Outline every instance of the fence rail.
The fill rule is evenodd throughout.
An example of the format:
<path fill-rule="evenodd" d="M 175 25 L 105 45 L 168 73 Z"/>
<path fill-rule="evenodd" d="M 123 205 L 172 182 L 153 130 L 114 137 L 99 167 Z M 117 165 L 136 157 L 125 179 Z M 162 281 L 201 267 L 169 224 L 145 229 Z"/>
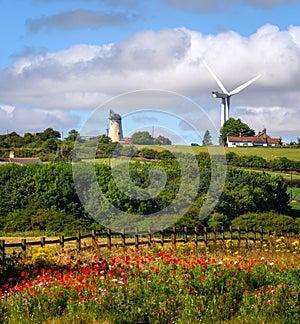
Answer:
<path fill-rule="evenodd" d="M 262 247 L 266 242 L 270 242 L 271 237 L 276 238 L 278 234 L 261 229 L 235 228 L 221 229 L 201 227 L 189 228 L 185 227 L 179 229 L 174 227 L 172 230 L 164 230 L 154 233 L 150 230 L 141 234 L 137 232 L 128 234 L 112 232 L 109 228 L 107 231 L 93 231 L 89 234 L 82 235 L 79 231 L 76 236 L 69 237 L 61 236 L 57 239 L 49 239 L 42 237 L 35 241 L 29 241 L 25 238 L 18 242 L 11 243 L 1 239 L 0 242 L 0 264 L 4 264 L 7 250 L 11 251 L 12 248 L 18 248 L 25 252 L 29 247 L 34 246 L 57 245 L 61 248 L 65 248 L 65 243 L 74 241 L 76 250 L 80 251 L 84 249 L 94 247 L 111 249 L 112 247 L 119 246 L 123 247 L 132 246 L 138 247 L 144 245 L 160 244 L 162 246 L 168 242 L 176 246 L 177 243 L 184 243 L 193 242 L 196 246 L 201 245 L 205 247 L 214 246 L 221 244 L 225 245 L 228 239 L 239 248 L 243 247 L 248 248 L 252 245 Z M 299 239 L 299 236 L 290 233 L 280 234 L 281 236 Z M 90 239 L 90 245 L 86 245 L 86 239 Z"/>

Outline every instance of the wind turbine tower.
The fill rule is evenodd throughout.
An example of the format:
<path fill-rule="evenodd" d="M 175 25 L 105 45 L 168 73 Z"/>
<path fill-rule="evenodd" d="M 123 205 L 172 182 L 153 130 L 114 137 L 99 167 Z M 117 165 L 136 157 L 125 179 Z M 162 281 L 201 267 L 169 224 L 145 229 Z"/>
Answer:
<path fill-rule="evenodd" d="M 225 122 L 229 119 L 230 103 L 231 96 L 232 96 L 240 92 L 251 84 L 259 78 L 262 76 L 260 75 L 259 75 L 239 86 L 230 92 L 227 91 L 227 90 L 222 83 L 214 73 L 205 61 L 203 61 L 204 64 L 222 91 L 223 92 L 213 91 L 212 90 L 212 94 L 214 98 L 220 98 L 221 100 L 221 127 L 223 126 L 224 122 Z"/>

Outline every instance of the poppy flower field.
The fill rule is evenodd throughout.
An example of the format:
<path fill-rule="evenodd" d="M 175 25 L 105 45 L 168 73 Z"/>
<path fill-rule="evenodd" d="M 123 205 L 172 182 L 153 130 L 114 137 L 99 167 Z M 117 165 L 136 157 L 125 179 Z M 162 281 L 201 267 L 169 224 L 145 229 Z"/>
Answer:
<path fill-rule="evenodd" d="M 270 258 L 265 255 L 260 257 L 251 257 L 229 254 L 207 253 L 190 248 L 155 248 L 131 249 L 82 255 L 78 257 L 70 257 L 65 264 L 56 265 L 51 254 L 51 250 L 39 251 L 40 258 L 35 257 L 35 262 L 38 258 L 44 266 L 33 268 L 27 267 L 28 271 L 21 271 L 18 276 L 9 278 L 0 289 L 0 323 L 228 323 L 298 323 L 300 318 L 299 296 L 300 292 L 299 260 L 297 254 L 276 258 L 274 253 Z"/>

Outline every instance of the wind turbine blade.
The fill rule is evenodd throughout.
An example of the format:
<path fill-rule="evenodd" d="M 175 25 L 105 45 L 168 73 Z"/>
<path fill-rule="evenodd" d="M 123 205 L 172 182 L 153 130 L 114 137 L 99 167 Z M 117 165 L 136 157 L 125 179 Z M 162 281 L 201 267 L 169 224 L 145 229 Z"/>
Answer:
<path fill-rule="evenodd" d="M 210 68 L 206 62 L 207 61 L 203 61 L 203 62 L 206 67 L 217 83 L 222 91 L 224 92 L 222 93 L 229 94 L 227 90 L 218 78 Z"/>
<path fill-rule="evenodd" d="M 260 75 L 257 76 L 245 83 L 236 88 L 229 93 L 230 96 L 238 93 L 247 87 L 259 78 L 262 76 Z"/>

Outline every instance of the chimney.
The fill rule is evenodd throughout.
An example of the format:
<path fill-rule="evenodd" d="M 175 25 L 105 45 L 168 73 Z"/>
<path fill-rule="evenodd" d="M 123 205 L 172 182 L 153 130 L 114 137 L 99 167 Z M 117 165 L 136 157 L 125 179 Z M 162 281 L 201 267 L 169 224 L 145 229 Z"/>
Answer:
<path fill-rule="evenodd" d="M 14 159 L 15 155 L 14 157 L 14 151 L 10 151 L 10 153 L 9 158 Z"/>

